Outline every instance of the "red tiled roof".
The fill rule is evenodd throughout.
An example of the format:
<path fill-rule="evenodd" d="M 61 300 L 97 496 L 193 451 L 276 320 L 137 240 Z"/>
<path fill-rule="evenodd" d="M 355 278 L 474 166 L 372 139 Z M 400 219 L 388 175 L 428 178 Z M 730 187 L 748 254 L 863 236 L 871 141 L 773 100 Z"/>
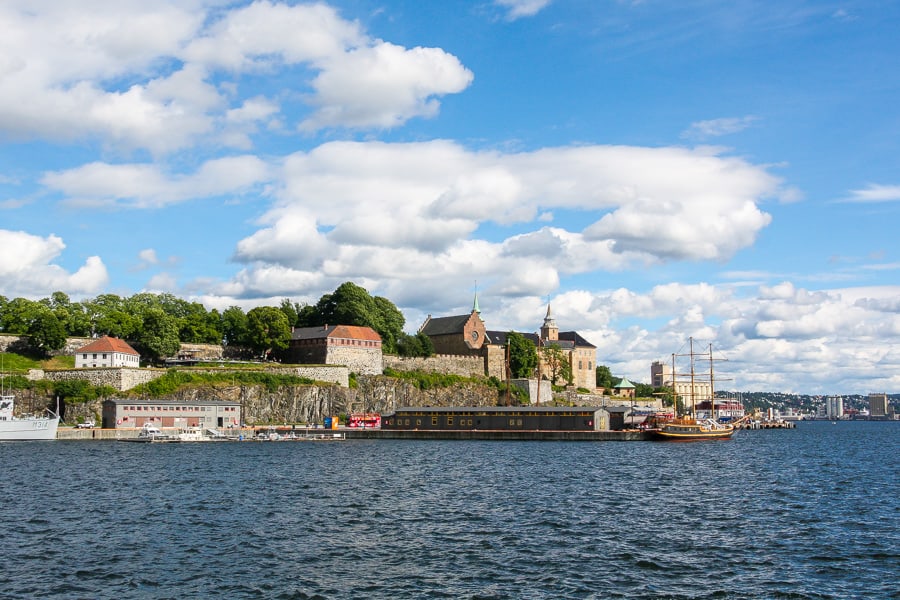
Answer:
<path fill-rule="evenodd" d="M 328 337 L 334 337 L 350 339 L 376 341 L 380 342 L 381 338 L 374 330 L 368 327 L 359 326 L 337 325 Z"/>
<path fill-rule="evenodd" d="M 373 341 L 382 342 L 380 337 L 373 329 L 363 326 L 335 325 L 337 326 L 319 326 L 313 327 L 295 328 L 292 334 L 292 338 L 296 340 L 304 340 L 328 338 L 336 338 Z"/>
<path fill-rule="evenodd" d="M 118 338 L 108 336 L 104 336 L 80 348 L 75 353 L 115 352 L 124 354 L 139 355 L 128 343 Z"/>

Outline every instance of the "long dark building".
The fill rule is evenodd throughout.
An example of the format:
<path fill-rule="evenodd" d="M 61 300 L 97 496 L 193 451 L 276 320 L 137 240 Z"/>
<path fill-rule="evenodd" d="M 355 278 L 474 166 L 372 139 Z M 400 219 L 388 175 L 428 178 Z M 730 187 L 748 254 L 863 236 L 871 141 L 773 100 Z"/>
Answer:
<path fill-rule="evenodd" d="M 382 417 L 382 429 L 395 430 L 437 430 L 441 431 L 456 430 L 478 430 L 525 431 L 529 430 L 550 431 L 597 431 L 609 429 L 609 415 L 605 409 L 598 407 L 569 407 L 524 406 L 520 407 L 417 407 L 399 408 L 392 414 Z"/>

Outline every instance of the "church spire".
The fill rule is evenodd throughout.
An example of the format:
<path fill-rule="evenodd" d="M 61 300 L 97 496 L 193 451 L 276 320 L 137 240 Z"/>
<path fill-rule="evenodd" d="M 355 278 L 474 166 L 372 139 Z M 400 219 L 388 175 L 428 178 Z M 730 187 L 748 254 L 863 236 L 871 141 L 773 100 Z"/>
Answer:
<path fill-rule="evenodd" d="M 478 313 L 480 316 L 480 309 L 478 301 L 477 290 L 477 280 L 476 282 L 473 307 L 473 312 Z"/>
<path fill-rule="evenodd" d="M 550 303 L 548 302 L 547 310 L 542 327 L 541 326 L 540 336 L 543 341 L 558 341 L 559 330 L 552 315 Z"/>

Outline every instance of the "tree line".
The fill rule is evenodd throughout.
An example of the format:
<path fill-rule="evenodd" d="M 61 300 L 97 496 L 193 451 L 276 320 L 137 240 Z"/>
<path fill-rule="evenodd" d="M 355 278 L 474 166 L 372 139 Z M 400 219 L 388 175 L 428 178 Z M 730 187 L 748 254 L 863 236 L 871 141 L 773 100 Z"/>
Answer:
<path fill-rule="evenodd" d="M 333 293 L 322 295 L 316 304 L 297 303 L 285 298 L 276 306 L 259 306 L 246 312 L 238 306 L 230 306 L 221 312 L 167 293 L 140 293 L 127 297 L 104 293 L 92 299 L 72 301 L 67 294 L 58 291 L 45 298 L 36 301 L 23 298 L 8 299 L 0 294 L 0 332 L 28 337 L 29 351 L 44 357 L 63 348 L 68 337 L 93 337 L 108 335 L 126 340 L 140 351 L 143 358 L 152 362 L 176 355 L 182 343 L 215 344 L 244 348 L 255 357 L 281 358 L 288 349 L 292 328 L 332 325 L 369 326 L 381 336 L 384 353 L 429 357 L 435 353 L 430 338 L 422 333 L 410 335 L 403 332 L 405 319 L 399 309 L 388 299 L 370 295 L 367 290 L 351 282 L 344 282 Z M 534 376 L 538 361 L 537 349 L 531 340 L 516 332 L 508 332 L 510 373 L 514 378 Z M 551 344 L 540 349 L 548 370 L 543 376 L 555 384 L 571 383 L 571 366 L 558 346 Z M 621 379 L 613 377 L 608 367 L 597 365 L 597 387 L 612 389 Z M 660 392 L 642 384 L 636 384 L 638 396 Z"/>
<path fill-rule="evenodd" d="M 323 295 L 316 304 L 300 304 L 284 298 L 278 306 L 260 306 L 245 312 L 241 307 L 233 306 L 221 311 L 165 293 L 140 293 L 127 297 L 104 293 L 92 299 L 72 301 L 68 295 L 58 291 L 38 301 L 22 298 L 8 299 L 0 294 L 0 332 L 28 337 L 29 351 L 44 357 L 63 348 L 68 337 L 94 337 L 109 335 L 126 340 L 138 349 L 144 358 L 154 362 L 177 353 L 182 343 L 217 344 L 246 348 L 256 356 L 278 357 L 288 348 L 292 328 L 329 325 L 351 325 L 371 327 L 382 337 L 384 352 L 426 356 L 434 353 L 428 336 L 404 334 L 405 319 L 397 307 L 386 298 L 370 295 L 366 289 L 347 281 L 330 294 Z"/>

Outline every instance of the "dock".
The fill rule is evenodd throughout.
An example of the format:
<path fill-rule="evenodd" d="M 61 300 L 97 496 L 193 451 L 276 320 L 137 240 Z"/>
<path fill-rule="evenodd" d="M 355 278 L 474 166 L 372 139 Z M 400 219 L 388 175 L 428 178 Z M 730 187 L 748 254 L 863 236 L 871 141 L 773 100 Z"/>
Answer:
<path fill-rule="evenodd" d="M 355 440 L 373 440 L 384 439 L 407 440 L 462 440 L 507 441 L 641 441 L 652 439 L 648 431 L 632 430 L 612 431 L 516 430 L 391 430 L 372 428 L 345 428 L 333 429 L 282 426 L 273 428 L 267 427 L 247 428 L 222 431 L 223 435 L 232 440 L 253 441 L 260 440 L 259 432 L 275 431 L 280 437 L 279 441 Z M 81 429 L 60 427 L 57 433 L 57 440 L 78 441 L 114 441 L 129 438 L 137 438 L 141 428 Z"/>
<path fill-rule="evenodd" d="M 735 425 L 737 429 L 753 430 L 770 429 L 796 429 L 796 422 L 792 421 L 758 421 L 748 420 Z"/>

